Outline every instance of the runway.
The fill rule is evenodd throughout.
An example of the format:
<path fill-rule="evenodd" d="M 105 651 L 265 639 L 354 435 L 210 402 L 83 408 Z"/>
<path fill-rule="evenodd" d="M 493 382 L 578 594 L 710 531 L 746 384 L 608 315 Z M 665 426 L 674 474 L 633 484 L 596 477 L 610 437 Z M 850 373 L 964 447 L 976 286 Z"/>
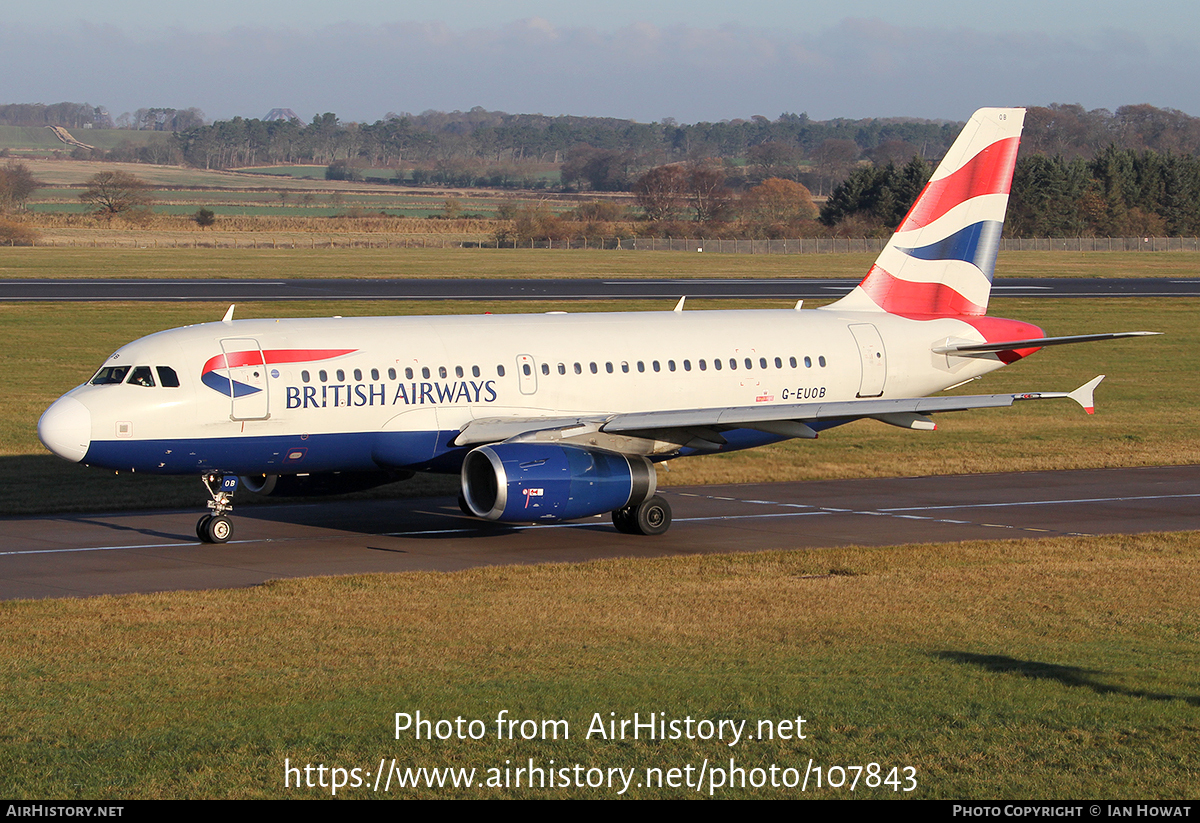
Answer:
<path fill-rule="evenodd" d="M 627 280 L 534 279 L 414 279 L 392 280 L 322 279 L 267 280 L 127 279 L 90 280 L 64 279 L 0 280 L 0 301 L 201 301 L 234 302 L 253 300 L 500 300 L 676 300 L 681 296 L 712 299 L 834 299 L 847 293 L 860 282 L 856 279 L 649 279 Z M 1136 278 L 997 278 L 992 288 L 992 297 L 1025 297 L 1056 298 L 1200 296 L 1200 279 Z"/>
<path fill-rule="evenodd" d="M 674 509 L 674 523 L 667 535 L 651 538 L 619 534 L 605 516 L 566 524 L 511 527 L 463 517 L 453 499 L 316 502 L 235 508 L 236 540 L 226 545 L 199 545 L 192 530 L 202 508 L 180 511 L 0 518 L 6 539 L 0 549 L 0 600 L 254 586 L 269 579 L 323 575 L 424 570 L 450 571 L 484 565 L 578 562 L 612 557 L 645 557 L 860 545 L 889 546 L 915 542 L 1200 530 L 1200 466 L 1121 469 L 670 488 L 663 491 Z"/>

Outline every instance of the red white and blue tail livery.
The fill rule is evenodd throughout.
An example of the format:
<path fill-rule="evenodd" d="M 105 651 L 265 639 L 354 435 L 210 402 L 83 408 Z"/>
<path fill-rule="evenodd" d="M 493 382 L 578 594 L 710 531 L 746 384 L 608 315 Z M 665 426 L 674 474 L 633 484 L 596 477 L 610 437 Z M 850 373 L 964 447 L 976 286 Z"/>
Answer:
<path fill-rule="evenodd" d="M 972 117 L 862 283 L 836 306 L 840 309 L 887 312 L 906 316 L 955 315 L 980 316 L 986 313 L 995 264 L 1025 113 L 1023 109 L 980 109 Z"/>
<path fill-rule="evenodd" d="M 843 299 L 816 310 L 682 311 L 620 313 L 233 320 L 233 306 L 221 321 L 161 332 L 126 344 L 87 382 L 58 399 L 39 420 L 39 438 L 52 452 L 69 460 L 120 471 L 201 475 L 212 498 L 196 529 L 203 542 L 224 542 L 232 535 L 230 494 L 240 483 L 259 493 L 314 494 L 345 491 L 404 478 L 418 471 L 456 473 L 461 479 L 461 506 L 471 515 L 504 522 L 545 522 L 611 513 L 616 528 L 625 533 L 660 534 L 670 525 L 670 507 L 656 492 L 656 464 L 679 457 L 754 447 L 789 438 L 816 438 L 821 431 L 864 418 L 918 431 L 933 429 L 935 413 L 1011 405 L 1028 399 L 1069 398 L 1092 413 L 1096 377 L 1074 391 L 954 396 L 940 393 L 1051 345 L 1144 334 L 1136 332 L 1049 337 L 1032 324 L 985 316 L 1024 112 L 1020 109 L 982 109 L 974 115 L 862 283 Z"/>

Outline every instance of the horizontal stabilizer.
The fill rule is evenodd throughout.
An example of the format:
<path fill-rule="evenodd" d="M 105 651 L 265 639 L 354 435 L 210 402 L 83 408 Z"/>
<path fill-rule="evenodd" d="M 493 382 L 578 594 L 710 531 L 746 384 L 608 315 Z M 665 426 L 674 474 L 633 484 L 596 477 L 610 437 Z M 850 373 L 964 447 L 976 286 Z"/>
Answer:
<path fill-rule="evenodd" d="M 1132 332 L 1091 334 L 981 343 L 948 344 L 932 347 L 934 354 L 960 355 L 968 356 L 978 354 L 1017 350 L 1042 348 L 1050 346 L 1134 337 L 1160 335 L 1160 332 L 1138 331 Z"/>

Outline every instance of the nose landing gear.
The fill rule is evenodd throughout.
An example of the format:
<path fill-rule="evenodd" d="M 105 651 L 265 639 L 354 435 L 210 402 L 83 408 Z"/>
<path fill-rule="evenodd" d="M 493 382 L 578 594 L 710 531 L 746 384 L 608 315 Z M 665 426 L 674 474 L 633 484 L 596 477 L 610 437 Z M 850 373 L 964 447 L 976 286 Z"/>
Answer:
<path fill-rule="evenodd" d="M 203 543 L 224 543 L 230 540 L 233 534 L 233 523 L 225 514 L 232 509 L 232 496 L 237 487 L 238 479 L 233 475 L 224 476 L 214 471 L 203 475 L 202 480 L 212 499 L 207 504 L 212 511 L 199 519 L 196 526 L 197 537 Z"/>

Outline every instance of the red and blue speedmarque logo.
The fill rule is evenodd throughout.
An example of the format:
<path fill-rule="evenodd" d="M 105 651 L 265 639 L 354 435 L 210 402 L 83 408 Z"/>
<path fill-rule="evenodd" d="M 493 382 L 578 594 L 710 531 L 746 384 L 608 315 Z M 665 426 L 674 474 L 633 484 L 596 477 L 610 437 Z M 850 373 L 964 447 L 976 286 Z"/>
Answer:
<path fill-rule="evenodd" d="M 287 363 L 314 362 L 332 359 L 356 352 L 356 349 L 332 349 L 318 350 L 304 349 L 256 350 L 224 353 L 210 358 L 202 367 L 201 380 L 204 385 L 226 396 L 237 398 L 261 392 L 261 388 L 236 380 L 229 374 L 229 370 L 243 368 Z"/>

